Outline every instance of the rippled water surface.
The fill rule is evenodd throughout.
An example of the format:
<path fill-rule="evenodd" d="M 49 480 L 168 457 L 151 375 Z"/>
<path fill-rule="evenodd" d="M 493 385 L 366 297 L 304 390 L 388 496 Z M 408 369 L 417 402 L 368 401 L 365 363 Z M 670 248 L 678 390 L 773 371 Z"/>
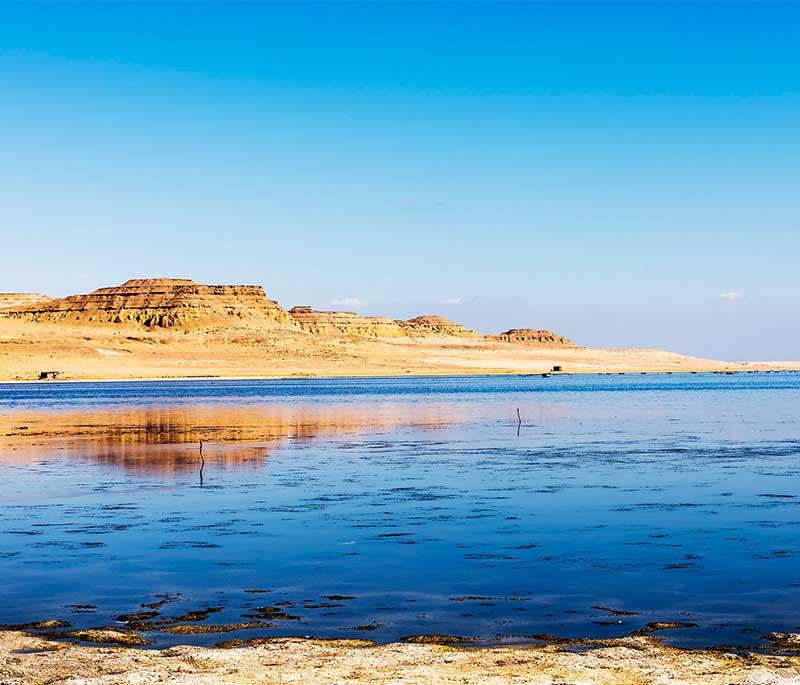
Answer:
<path fill-rule="evenodd" d="M 432 378 L 0 385 L 0 622 L 17 624 L 55 617 L 81 627 L 123 625 L 120 615 L 148 612 L 133 623 L 158 645 L 277 635 L 355 636 L 387 641 L 415 634 L 447 634 L 513 641 L 544 633 L 566 636 L 622 636 L 657 621 L 697 624 L 663 633 L 676 645 L 758 644 L 764 632 L 798 630 L 800 623 L 800 374 L 756 374 Z M 173 626 L 226 626 L 229 632 L 185 633 Z"/>

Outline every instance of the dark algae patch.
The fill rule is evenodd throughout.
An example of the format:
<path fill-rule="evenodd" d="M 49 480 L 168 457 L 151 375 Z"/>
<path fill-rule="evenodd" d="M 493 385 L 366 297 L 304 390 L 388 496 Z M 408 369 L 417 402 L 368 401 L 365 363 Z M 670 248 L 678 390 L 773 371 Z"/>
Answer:
<path fill-rule="evenodd" d="M 203 621 L 207 619 L 212 615 L 222 611 L 222 607 L 212 607 L 203 609 L 191 611 L 171 619 L 176 622 L 190 622 Z"/>
<path fill-rule="evenodd" d="M 634 634 L 648 634 L 668 630 L 672 630 L 688 628 L 696 628 L 700 625 L 696 623 L 675 621 L 673 622 L 653 622 L 649 623 L 643 628 L 635 632 Z"/>
<path fill-rule="evenodd" d="M 353 626 L 353 630 L 360 631 L 373 631 L 385 627 L 385 625 L 374 621 L 366 624 Z"/>
<path fill-rule="evenodd" d="M 124 614 L 117 616 L 115 620 L 125 623 L 140 622 L 149 620 L 159 616 L 159 612 L 150 610 L 152 611 L 145 611 L 128 614 Z"/>
<path fill-rule="evenodd" d="M 165 605 L 180 601 L 182 598 L 182 593 L 161 593 L 153 596 L 154 600 L 149 602 L 145 602 L 140 605 L 144 608 L 153 609 L 159 609 Z"/>
<path fill-rule="evenodd" d="M 613 616 L 634 616 L 639 614 L 639 612 L 626 610 L 616 609 L 608 607 L 597 605 L 593 605 L 592 608 L 601 611 L 605 612 Z"/>
<path fill-rule="evenodd" d="M 266 622 L 256 621 L 228 624 L 182 624 L 172 625 L 160 628 L 164 632 L 181 635 L 188 635 L 231 632 L 243 630 L 250 630 L 264 628 L 270 628 L 272 624 Z"/>
<path fill-rule="evenodd" d="M 40 621 L 21 624 L 4 624 L 0 625 L 0 630 L 14 630 L 18 631 L 33 630 L 48 630 L 71 627 L 71 623 L 67 621 L 56 619 L 47 619 Z"/>
<path fill-rule="evenodd" d="M 288 603 L 270 606 L 256 607 L 244 615 L 248 617 L 263 619 L 273 621 L 273 620 L 296 621 L 302 620 L 300 616 L 290 614 L 285 611 L 287 604 L 291 607 L 294 604 Z"/>

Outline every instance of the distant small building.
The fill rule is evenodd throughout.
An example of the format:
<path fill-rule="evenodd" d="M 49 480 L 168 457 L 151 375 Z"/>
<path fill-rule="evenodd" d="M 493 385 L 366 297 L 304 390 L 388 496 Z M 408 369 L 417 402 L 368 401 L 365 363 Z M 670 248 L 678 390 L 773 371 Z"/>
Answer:
<path fill-rule="evenodd" d="M 560 365 L 554 365 L 552 369 L 553 372 L 561 372 L 562 370 L 562 366 Z"/>
<path fill-rule="evenodd" d="M 55 380 L 60 376 L 61 372 L 59 371 L 41 371 L 39 375 L 39 380 Z"/>

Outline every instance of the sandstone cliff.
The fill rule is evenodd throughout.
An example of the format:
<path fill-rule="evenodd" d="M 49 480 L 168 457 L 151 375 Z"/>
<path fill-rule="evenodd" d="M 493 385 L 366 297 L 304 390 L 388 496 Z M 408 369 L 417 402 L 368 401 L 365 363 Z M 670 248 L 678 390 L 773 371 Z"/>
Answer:
<path fill-rule="evenodd" d="M 371 317 L 363 316 L 353 312 L 329 311 L 321 311 L 315 310 L 308 306 L 295 306 L 288 312 L 306 332 L 319 335 L 345 335 L 361 337 L 400 337 L 405 335 L 403 328 L 395 321 L 386 317 Z"/>
<path fill-rule="evenodd" d="M 321 335 L 346 335 L 350 336 L 384 338 L 445 336 L 443 337 L 477 337 L 477 334 L 456 323 L 438 315 L 425 315 L 408 320 L 393 320 L 387 317 L 373 316 L 365 316 L 352 312 L 328 311 L 319 311 L 307 306 L 297 306 L 288 311 L 306 332 Z"/>
<path fill-rule="evenodd" d="M 547 330 L 522 328 L 524 329 L 511 329 L 496 336 L 500 341 L 508 342 L 553 347 L 566 347 L 573 348 L 578 347 L 571 340 Z"/>
<path fill-rule="evenodd" d="M 397 321 L 401 326 L 409 335 L 416 336 L 436 336 L 459 337 L 477 337 L 478 334 L 457 323 L 438 315 L 423 315 L 406 321 Z"/>
<path fill-rule="evenodd" d="M 26 304 L 3 310 L 0 316 L 35 321 L 77 324 L 126 324 L 150 328 L 177 328 L 190 329 L 214 324 L 251 323 L 261 326 L 297 328 L 295 321 L 277 302 L 267 299 L 261 286 L 223 285 L 202 285 L 188 279 L 132 279 L 116 287 L 102 288 L 85 295 L 75 295 L 64 298 Z"/>

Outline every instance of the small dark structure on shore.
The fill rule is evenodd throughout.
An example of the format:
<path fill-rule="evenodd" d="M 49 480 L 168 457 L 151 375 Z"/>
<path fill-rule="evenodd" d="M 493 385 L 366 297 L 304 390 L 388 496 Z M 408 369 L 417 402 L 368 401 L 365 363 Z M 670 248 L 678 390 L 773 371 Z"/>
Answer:
<path fill-rule="evenodd" d="M 554 365 L 552 369 L 552 372 L 562 372 L 562 366 L 560 365 Z"/>
<path fill-rule="evenodd" d="M 55 380 L 61 375 L 61 371 L 41 371 L 39 374 L 39 380 Z"/>

